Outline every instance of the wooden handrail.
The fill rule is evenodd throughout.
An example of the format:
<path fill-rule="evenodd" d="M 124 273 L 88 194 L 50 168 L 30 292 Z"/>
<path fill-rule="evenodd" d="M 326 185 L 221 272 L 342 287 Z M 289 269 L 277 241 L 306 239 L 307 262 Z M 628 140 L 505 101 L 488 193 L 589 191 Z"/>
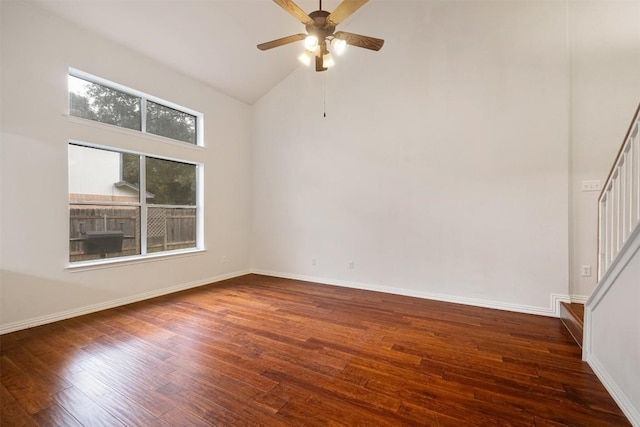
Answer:
<path fill-rule="evenodd" d="M 624 138 L 623 139 L 617 154 L 615 158 L 609 173 L 601 190 L 598 200 L 600 202 L 613 175 L 618 164 L 620 158 L 624 150 L 627 141 L 633 128 L 633 126 L 637 119 L 640 112 L 640 102 L 634 114 Z"/>
<path fill-rule="evenodd" d="M 637 152 L 640 147 L 634 139 L 640 136 L 632 134 L 634 131 L 640 132 L 637 128 L 640 120 L 640 104 L 639 104 L 632 119 L 600 194 L 598 198 L 597 265 L 597 276 L 599 281 L 624 245 L 632 229 L 625 229 L 627 220 L 630 227 L 636 227 L 640 225 L 640 212 L 636 212 L 636 218 L 632 218 L 633 212 L 640 209 L 640 182 L 631 181 L 633 193 L 627 194 L 627 173 L 631 172 L 631 179 L 635 180 L 634 171 L 640 169 L 640 158 Z M 625 211 L 628 203 L 638 203 L 637 209 L 631 206 L 629 212 Z M 626 153 L 632 153 L 631 158 L 625 159 Z M 622 194 L 619 185 L 624 185 Z M 631 196 L 631 201 L 626 199 Z M 634 202 L 635 197 L 639 200 Z M 632 162 L 630 166 L 626 163 Z"/>

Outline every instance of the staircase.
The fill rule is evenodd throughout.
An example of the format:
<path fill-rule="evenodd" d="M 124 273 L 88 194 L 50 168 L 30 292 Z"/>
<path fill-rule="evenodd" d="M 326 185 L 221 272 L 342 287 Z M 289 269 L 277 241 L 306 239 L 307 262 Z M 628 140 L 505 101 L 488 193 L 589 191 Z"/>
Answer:
<path fill-rule="evenodd" d="M 583 358 L 589 350 L 590 317 L 599 302 L 606 294 L 611 281 L 616 279 L 607 277 L 609 270 L 617 264 L 633 244 L 634 237 L 640 235 L 640 106 L 639 104 L 598 199 L 598 283 L 594 292 L 587 302 L 587 338 L 587 344 Z M 582 349 L 585 327 L 585 305 L 576 303 L 562 303 L 560 309 L 560 319 Z"/>
<path fill-rule="evenodd" d="M 632 425 L 640 427 L 640 371 L 637 366 L 640 359 L 640 334 L 638 334 L 640 305 L 640 226 L 640 109 L 639 105 L 598 200 L 598 283 L 584 306 L 584 321 L 573 312 L 579 310 L 570 303 L 561 308 L 561 319 L 575 338 L 583 337 L 583 357 L 628 418 Z M 584 324 L 584 335 L 581 330 Z"/>
<path fill-rule="evenodd" d="M 579 346 L 582 348 L 583 342 L 584 320 L 584 304 L 561 302 L 560 315 L 561 320 Z"/>

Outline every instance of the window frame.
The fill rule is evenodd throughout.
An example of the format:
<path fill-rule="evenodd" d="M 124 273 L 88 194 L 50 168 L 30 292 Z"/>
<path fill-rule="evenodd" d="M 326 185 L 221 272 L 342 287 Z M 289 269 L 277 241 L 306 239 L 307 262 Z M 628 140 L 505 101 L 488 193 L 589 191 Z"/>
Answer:
<path fill-rule="evenodd" d="M 118 147 L 86 142 L 73 139 L 69 139 L 67 146 L 76 146 L 107 151 L 122 154 L 130 154 L 140 157 L 139 186 L 139 195 L 138 202 L 90 201 L 72 201 L 68 199 L 69 189 L 67 191 L 67 206 L 76 205 L 121 206 L 139 207 L 140 213 L 140 254 L 70 262 L 70 246 L 67 244 L 67 268 L 71 270 L 79 270 L 94 267 L 100 267 L 111 264 L 134 263 L 157 258 L 180 255 L 186 255 L 205 251 L 204 238 L 204 167 L 202 163 L 164 156 L 125 149 Z M 152 158 L 182 163 L 195 166 L 196 180 L 196 196 L 195 205 L 173 205 L 148 203 L 146 196 L 146 158 Z M 174 208 L 178 209 L 191 208 L 195 209 L 196 214 L 195 247 L 178 249 L 156 252 L 148 252 L 147 244 L 148 208 Z M 67 241 L 71 235 L 70 228 L 67 233 Z M 69 173 L 69 164 L 66 171 Z"/>
<path fill-rule="evenodd" d="M 67 100 L 67 115 L 74 118 L 113 127 L 164 139 L 188 146 L 197 147 L 204 147 L 204 131 L 203 114 L 197 111 L 146 93 L 128 87 L 71 67 L 68 67 L 68 75 L 74 77 L 140 98 L 140 130 L 120 126 L 89 119 L 71 114 L 69 100 Z M 196 132 L 195 144 L 161 135 L 153 133 L 147 132 L 147 100 L 155 103 L 186 114 L 194 116 L 196 120 L 195 132 Z M 69 87 L 67 87 L 67 97 L 70 97 Z"/>

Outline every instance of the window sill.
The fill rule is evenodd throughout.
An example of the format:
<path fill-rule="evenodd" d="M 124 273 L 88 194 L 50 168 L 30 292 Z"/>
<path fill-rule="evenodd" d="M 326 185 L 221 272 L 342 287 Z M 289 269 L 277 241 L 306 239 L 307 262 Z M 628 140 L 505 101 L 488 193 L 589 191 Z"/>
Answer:
<path fill-rule="evenodd" d="M 82 261 L 68 264 L 65 270 L 73 273 L 78 272 L 96 270 L 131 265 L 162 261 L 168 258 L 173 259 L 201 255 L 207 251 L 204 249 L 190 249 L 183 250 L 150 254 L 142 256 L 137 256 L 114 258 L 86 261 Z"/>
<path fill-rule="evenodd" d="M 69 121 L 78 124 L 91 127 L 141 138 L 157 141 L 167 144 L 183 148 L 195 150 L 206 150 L 205 145 L 200 145 L 192 144 L 153 134 L 130 129 L 79 117 L 68 114 L 63 114 Z"/>

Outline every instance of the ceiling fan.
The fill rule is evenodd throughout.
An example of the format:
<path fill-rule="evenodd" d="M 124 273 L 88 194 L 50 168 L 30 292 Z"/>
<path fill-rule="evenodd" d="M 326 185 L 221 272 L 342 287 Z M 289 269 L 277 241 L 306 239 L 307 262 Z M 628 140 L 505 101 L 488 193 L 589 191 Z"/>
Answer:
<path fill-rule="evenodd" d="M 301 33 L 278 39 L 257 45 L 260 50 L 267 50 L 305 39 L 305 50 L 299 58 L 306 66 L 310 64 L 314 55 L 316 71 L 324 71 L 334 65 L 334 61 L 329 50 L 329 44 L 333 52 L 340 54 L 349 45 L 376 51 L 380 50 L 384 44 L 384 40 L 372 37 L 341 31 L 336 32 L 336 26 L 364 5 L 369 0 L 343 0 L 332 13 L 322 10 L 322 0 L 319 0 L 319 10 L 307 14 L 291 0 L 272 0 L 278 5 L 304 24 L 306 28 L 306 33 Z"/>

